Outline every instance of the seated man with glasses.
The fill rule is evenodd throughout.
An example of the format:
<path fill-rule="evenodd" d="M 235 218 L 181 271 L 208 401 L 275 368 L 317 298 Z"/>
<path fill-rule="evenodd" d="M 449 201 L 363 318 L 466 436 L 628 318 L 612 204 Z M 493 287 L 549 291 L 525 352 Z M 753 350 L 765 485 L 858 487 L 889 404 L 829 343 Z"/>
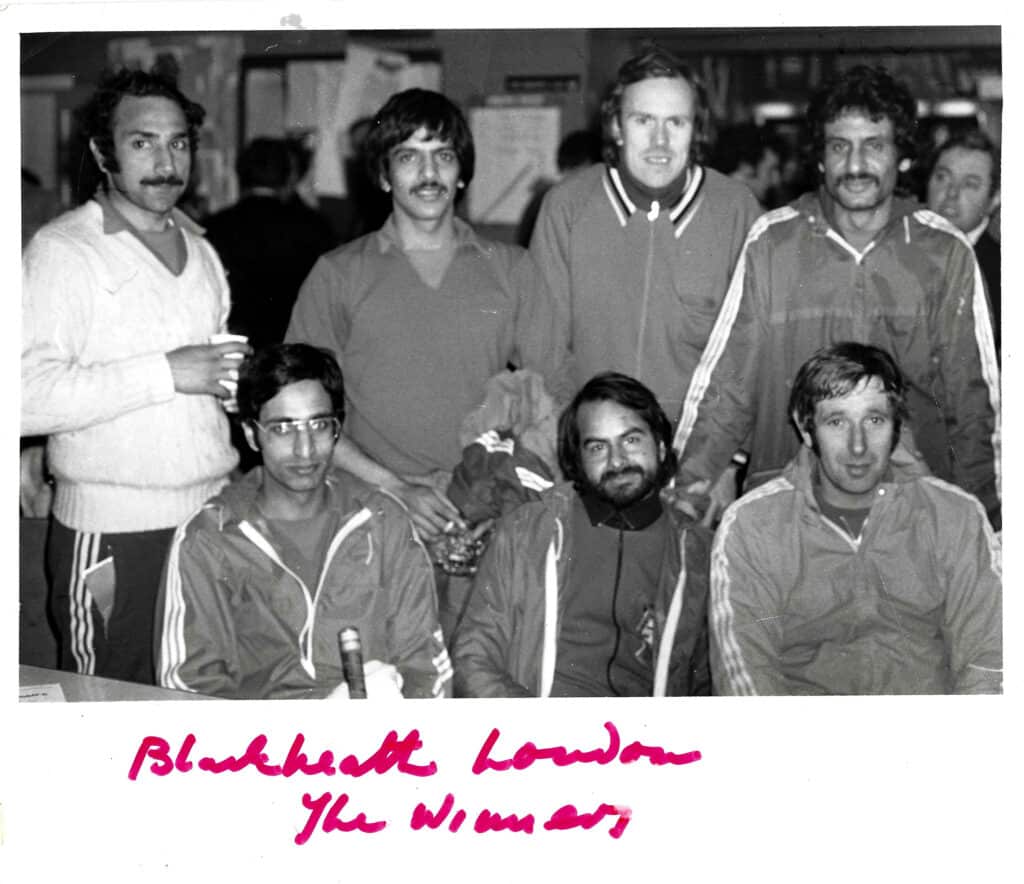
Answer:
<path fill-rule="evenodd" d="M 157 609 L 157 678 L 162 686 L 233 698 L 288 698 L 349 697 L 339 646 L 339 631 L 351 625 L 360 631 L 368 698 L 450 696 L 451 666 L 441 637 L 432 567 L 405 510 L 397 501 L 349 474 L 330 468 L 344 413 L 344 388 L 340 369 L 330 352 L 304 344 L 283 344 L 262 349 L 241 365 L 236 398 L 247 442 L 262 455 L 264 463 L 211 499 L 175 533 Z"/>

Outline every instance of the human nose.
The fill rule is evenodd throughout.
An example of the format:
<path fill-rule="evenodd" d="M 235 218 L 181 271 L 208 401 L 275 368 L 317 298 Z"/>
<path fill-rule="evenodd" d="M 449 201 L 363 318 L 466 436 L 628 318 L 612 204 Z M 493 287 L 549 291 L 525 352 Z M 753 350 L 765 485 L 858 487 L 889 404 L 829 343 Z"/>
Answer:
<path fill-rule="evenodd" d="M 652 134 L 652 141 L 655 146 L 665 146 L 669 143 L 668 124 L 666 120 L 659 122 L 655 122 Z"/>
<path fill-rule="evenodd" d="M 315 447 L 315 442 L 311 428 L 308 424 L 303 424 L 296 427 L 293 446 L 294 453 L 299 456 L 306 457 L 310 455 Z"/>
<path fill-rule="evenodd" d="M 438 168 L 436 159 L 432 155 L 428 155 L 422 158 L 420 166 L 420 174 L 423 179 L 430 181 L 438 180 Z"/>
<path fill-rule="evenodd" d="M 161 173 L 172 173 L 176 171 L 176 162 L 172 151 L 165 145 L 160 145 L 156 147 L 155 159 L 156 170 Z"/>
<path fill-rule="evenodd" d="M 850 452 L 856 455 L 862 454 L 866 449 L 866 433 L 864 427 L 859 423 L 855 423 L 851 425 L 848 443 Z"/>

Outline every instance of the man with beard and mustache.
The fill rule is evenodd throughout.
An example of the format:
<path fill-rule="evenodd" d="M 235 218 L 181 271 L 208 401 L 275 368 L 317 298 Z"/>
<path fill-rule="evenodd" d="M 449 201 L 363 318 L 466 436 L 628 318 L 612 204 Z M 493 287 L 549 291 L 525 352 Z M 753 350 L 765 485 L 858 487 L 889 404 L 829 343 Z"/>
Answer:
<path fill-rule="evenodd" d="M 595 376 L 580 390 L 559 419 L 559 465 L 568 480 L 502 518 L 480 564 L 454 650 L 456 696 L 495 697 L 663 696 L 708 694 L 710 687 L 707 653 L 707 594 L 709 533 L 676 510 L 662 505 L 660 491 L 673 475 L 676 462 L 671 447 L 671 425 L 652 392 L 631 377 L 611 372 Z"/>
<path fill-rule="evenodd" d="M 780 476 L 738 500 L 725 513 L 715 539 L 711 585 L 711 659 L 715 694 L 760 695 L 1000 693 L 1002 678 L 1001 553 L 978 499 L 928 473 L 924 465 L 898 445 L 907 407 L 907 383 L 888 352 L 858 343 L 842 342 L 820 350 L 800 368 L 793 383 L 788 410 L 802 445 Z"/>
<path fill-rule="evenodd" d="M 329 352 L 302 344 L 278 344 L 259 351 L 241 365 L 238 387 L 239 413 L 249 446 L 263 454 L 263 463 L 205 504 L 174 536 L 158 611 L 158 681 L 165 687 L 231 698 L 348 698 L 338 636 L 346 625 L 358 628 L 361 639 L 368 699 L 450 695 L 451 666 L 442 640 L 430 561 L 415 537 L 407 514 L 395 500 L 343 471 L 331 470 L 332 453 L 344 418 L 345 391 L 341 371 Z"/>
<path fill-rule="evenodd" d="M 335 450 L 335 463 L 395 495 L 407 506 L 423 541 L 435 540 L 446 528 L 465 528 L 458 511 L 446 496 L 451 471 L 460 460 L 459 430 L 465 416 L 483 401 L 486 382 L 509 365 L 541 370 L 552 357 L 550 314 L 544 311 L 545 296 L 527 253 L 519 247 L 486 240 L 455 214 L 456 197 L 472 180 L 475 156 L 471 132 L 461 110 L 440 93 L 411 88 L 392 96 L 376 114 L 364 148 L 376 183 L 391 197 L 392 211 L 383 227 L 321 257 L 303 284 L 285 338 L 289 341 L 304 341 L 333 351 L 346 374 L 348 422 Z"/>
<path fill-rule="evenodd" d="M 105 77 L 80 117 L 92 155 L 103 175 L 103 185 L 89 201 L 40 229 L 23 255 L 22 330 L 22 435 L 48 434 L 48 463 L 56 484 L 47 554 L 52 610 L 58 631 L 62 669 L 152 684 L 153 617 L 160 573 L 173 529 L 222 486 L 237 462 L 222 404 L 248 346 L 237 342 L 209 344 L 211 336 L 225 331 L 229 305 L 228 285 L 218 258 L 198 227 L 176 207 L 188 183 L 204 112 L 166 76 L 125 69 Z"/>
<path fill-rule="evenodd" d="M 1001 522 L 999 375 L 984 285 L 970 243 L 943 218 L 895 194 L 898 174 L 911 166 L 917 106 L 909 92 L 883 69 L 855 66 L 818 92 L 809 104 L 808 122 L 822 180 L 820 189 L 762 217 L 752 229 L 716 324 L 689 389 L 674 443 L 680 459 L 678 504 L 694 511 L 707 505 L 706 492 L 714 484 L 707 519 L 726 501 L 724 483 L 715 481 L 741 446 L 749 453 L 748 489 L 776 476 L 796 452 L 797 444 L 785 421 L 789 384 L 798 367 L 818 348 L 843 339 L 872 344 L 891 352 L 908 378 L 908 447 L 918 450 L 932 472 L 980 498 L 997 530 Z"/>

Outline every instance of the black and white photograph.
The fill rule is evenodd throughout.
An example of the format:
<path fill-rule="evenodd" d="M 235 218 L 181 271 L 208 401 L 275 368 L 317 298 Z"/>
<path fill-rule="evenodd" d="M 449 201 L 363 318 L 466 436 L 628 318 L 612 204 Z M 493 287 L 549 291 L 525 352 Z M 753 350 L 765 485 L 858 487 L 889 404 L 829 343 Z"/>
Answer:
<path fill-rule="evenodd" d="M 747 9 L 571 13 L 530 2 L 498 13 L 393 5 L 124 2 L 10 4 L 0 14 L 6 108 L 18 108 L 21 176 L 0 265 L 21 303 L 9 299 L 11 406 L 19 410 L 18 594 L 0 617 L 6 727 L 0 750 L 0 875 L 11 881 L 74 874 L 120 882 L 368 876 L 380 882 L 433 873 L 454 881 L 613 880 L 638 874 L 728 881 L 1007 880 L 1014 829 L 1004 801 L 1017 781 L 1014 593 L 1004 609 L 1004 564 L 1015 581 L 1015 439 L 1013 297 L 1003 304 L 1003 230 L 1015 228 L 1003 98 L 1015 70 L 1013 30 L 993 8 L 920 25 L 921 10 Z"/>

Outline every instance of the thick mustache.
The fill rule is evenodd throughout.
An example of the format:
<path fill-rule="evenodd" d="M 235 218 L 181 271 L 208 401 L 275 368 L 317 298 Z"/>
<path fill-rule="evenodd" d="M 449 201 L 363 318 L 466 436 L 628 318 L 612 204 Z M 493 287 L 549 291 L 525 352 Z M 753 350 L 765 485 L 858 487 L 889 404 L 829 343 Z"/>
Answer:
<path fill-rule="evenodd" d="M 184 185 L 184 181 L 178 177 L 173 175 L 171 176 L 166 176 L 141 179 L 141 184 L 149 186 L 176 185 L 179 186 Z"/>
<path fill-rule="evenodd" d="M 635 466 L 628 466 L 617 470 L 610 470 L 606 471 L 601 475 L 600 482 L 602 483 L 633 474 L 643 477 L 644 473 L 642 468 Z"/>
<path fill-rule="evenodd" d="M 879 180 L 876 176 L 868 174 L 847 174 L 842 176 L 841 183 L 852 183 L 864 181 L 870 181 L 878 184 Z"/>

